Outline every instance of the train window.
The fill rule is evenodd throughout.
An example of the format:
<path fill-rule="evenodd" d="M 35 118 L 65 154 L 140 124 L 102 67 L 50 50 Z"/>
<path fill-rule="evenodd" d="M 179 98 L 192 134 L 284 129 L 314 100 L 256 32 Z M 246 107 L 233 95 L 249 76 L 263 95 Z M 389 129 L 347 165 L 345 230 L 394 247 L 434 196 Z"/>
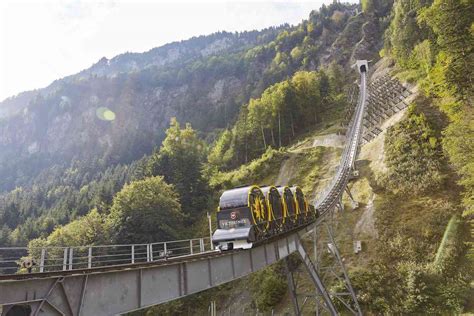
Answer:
<path fill-rule="evenodd" d="M 219 220 L 219 227 L 222 229 L 241 228 L 244 227 L 249 227 L 250 225 L 250 220 L 247 218 L 243 218 L 235 220 L 223 219 Z"/>

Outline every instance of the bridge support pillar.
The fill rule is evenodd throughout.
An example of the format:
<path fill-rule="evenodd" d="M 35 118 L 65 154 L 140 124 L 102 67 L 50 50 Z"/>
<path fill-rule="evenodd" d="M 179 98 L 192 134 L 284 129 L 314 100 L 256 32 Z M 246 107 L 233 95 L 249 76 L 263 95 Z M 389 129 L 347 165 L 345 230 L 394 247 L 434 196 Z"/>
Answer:
<path fill-rule="evenodd" d="M 300 316 L 301 314 L 300 307 L 299 307 L 297 295 L 296 290 L 296 286 L 293 273 L 290 267 L 290 262 L 289 257 L 285 257 L 285 267 L 287 276 L 287 280 L 291 298 L 292 300 L 293 305 L 295 314 L 295 316 Z"/>
<path fill-rule="evenodd" d="M 314 258 L 307 253 L 303 245 L 300 234 L 297 240 L 296 249 L 301 258 L 306 271 L 314 285 L 316 291 L 315 294 L 302 293 L 298 296 L 296 292 L 295 274 L 299 272 L 292 270 L 288 260 L 286 263 L 288 283 L 291 297 L 294 305 L 295 315 L 301 315 L 305 304 L 309 301 L 314 300 L 315 304 L 315 311 L 316 315 L 327 314 L 338 315 L 338 310 L 345 314 L 348 312 L 353 315 L 362 315 L 355 292 L 352 287 L 350 280 L 344 265 L 344 260 L 341 255 L 337 246 L 334 233 L 335 225 L 333 218 L 335 211 L 333 208 L 324 220 L 316 223 L 313 229 Z M 304 301 L 298 301 L 300 297 L 304 297 Z"/>
<path fill-rule="evenodd" d="M 359 204 L 353 197 L 348 186 L 346 184 L 345 190 L 349 197 L 352 203 L 352 206 L 354 209 L 359 207 Z"/>
<path fill-rule="evenodd" d="M 342 201 L 342 195 L 340 199 L 336 205 L 336 206 L 341 213 L 344 212 L 344 205 Z"/>
<path fill-rule="evenodd" d="M 297 250 L 303 262 L 304 266 L 316 288 L 318 293 L 322 298 L 324 303 L 324 307 L 329 311 L 331 315 L 338 315 L 336 308 L 329 294 L 312 261 L 309 256 L 306 252 L 301 242 L 301 239 L 298 239 L 297 246 Z M 300 315 L 300 311 L 299 309 L 297 315 Z M 296 304 L 296 308 L 298 308 Z"/>

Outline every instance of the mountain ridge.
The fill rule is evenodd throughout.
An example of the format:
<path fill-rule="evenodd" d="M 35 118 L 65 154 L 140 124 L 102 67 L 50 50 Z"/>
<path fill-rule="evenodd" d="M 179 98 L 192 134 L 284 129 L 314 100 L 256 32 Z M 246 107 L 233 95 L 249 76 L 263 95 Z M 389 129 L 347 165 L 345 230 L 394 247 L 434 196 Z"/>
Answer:
<path fill-rule="evenodd" d="M 177 117 L 179 121 L 189 122 L 204 135 L 210 135 L 217 128 L 224 128 L 234 121 L 240 106 L 261 93 L 266 87 L 291 75 L 298 70 L 315 70 L 319 64 L 319 57 L 338 39 L 338 34 L 351 19 L 361 19 L 353 14 L 355 5 L 334 4 L 310 15 L 310 19 L 296 26 L 283 25 L 262 30 L 239 33 L 222 32 L 173 43 L 142 53 L 126 53 L 107 60 L 103 58 L 91 67 L 73 75 L 57 80 L 43 90 L 25 92 L 0 103 L 0 111 L 5 112 L 0 119 L 0 162 L 17 158 L 30 161 L 33 154 L 40 165 L 47 165 L 76 159 L 87 160 L 97 157 L 112 164 L 130 162 L 150 152 L 152 148 L 159 145 L 164 136 L 164 131 L 171 117 Z M 0 190 L 25 185 L 16 174 L 0 179 Z M 116 113 L 115 121 L 105 122 L 96 116 L 96 109 L 105 107 Z M 0 175 L 4 175 L 5 163 L 0 163 Z M 10 170 L 19 168 L 8 164 Z M 345 40 L 346 46 L 350 47 L 352 43 Z"/>

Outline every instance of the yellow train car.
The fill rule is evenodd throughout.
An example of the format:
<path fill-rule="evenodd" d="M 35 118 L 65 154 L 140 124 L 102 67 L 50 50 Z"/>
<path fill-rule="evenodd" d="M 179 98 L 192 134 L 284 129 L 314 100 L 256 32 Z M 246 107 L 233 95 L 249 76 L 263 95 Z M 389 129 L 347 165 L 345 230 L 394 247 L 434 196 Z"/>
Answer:
<path fill-rule="evenodd" d="M 240 187 L 223 192 L 220 198 L 217 216 L 217 229 L 214 233 L 212 239 L 214 245 L 220 250 L 243 249 L 250 249 L 255 242 L 277 235 L 306 224 L 315 219 L 317 215 L 313 207 L 308 202 L 302 190 L 296 186 L 291 187 L 259 186 L 254 185 Z"/>

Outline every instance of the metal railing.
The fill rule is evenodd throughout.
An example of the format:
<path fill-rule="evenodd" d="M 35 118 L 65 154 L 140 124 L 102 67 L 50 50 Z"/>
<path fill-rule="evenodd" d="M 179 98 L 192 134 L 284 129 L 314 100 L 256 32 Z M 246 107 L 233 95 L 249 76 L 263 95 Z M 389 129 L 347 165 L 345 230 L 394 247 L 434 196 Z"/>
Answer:
<path fill-rule="evenodd" d="M 354 165 L 361 136 L 362 130 L 362 124 L 365 112 L 366 102 L 366 73 L 361 73 L 361 78 L 358 101 L 354 116 L 349 125 L 346 134 L 346 138 L 349 142 L 345 147 L 341 157 L 340 163 L 330 184 L 318 196 L 315 200 L 315 206 L 320 212 L 322 216 L 333 207 L 334 207 L 340 197 L 341 196 L 348 181 Z"/>
<path fill-rule="evenodd" d="M 36 273 L 88 269 L 100 267 L 151 262 L 166 260 L 172 257 L 176 257 L 192 255 L 203 253 L 213 250 L 209 237 L 202 238 L 172 241 L 143 244 L 106 245 L 94 246 L 54 247 L 16 247 L 0 248 L 0 274 Z"/>

